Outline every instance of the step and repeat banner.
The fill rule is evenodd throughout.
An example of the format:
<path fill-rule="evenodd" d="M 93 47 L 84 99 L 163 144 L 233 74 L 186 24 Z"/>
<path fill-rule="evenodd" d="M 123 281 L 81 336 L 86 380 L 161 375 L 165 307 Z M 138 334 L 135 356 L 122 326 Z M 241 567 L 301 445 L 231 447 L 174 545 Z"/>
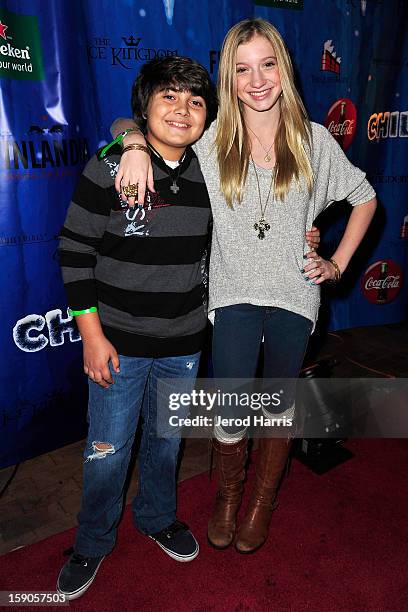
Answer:
<path fill-rule="evenodd" d="M 109 127 L 116 116 L 130 116 L 130 87 L 142 64 L 152 58 L 175 54 L 190 55 L 204 64 L 216 79 L 221 43 L 228 28 L 245 17 L 260 16 L 271 21 L 283 35 L 291 51 L 302 96 L 312 119 L 326 125 L 355 164 L 366 170 L 378 194 L 381 205 L 376 224 L 340 289 L 330 295 L 329 324 L 332 329 L 397 322 L 405 318 L 407 301 L 408 198 L 408 52 L 407 31 L 408 3 L 404 0 L 185 0 L 5 0 L 0 2 L 0 331 L 1 353 L 0 384 L 0 468 L 76 440 L 86 432 L 86 380 L 82 373 L 81 340 L 68 311 L 56 255 L 59 233 L 75 183 L 88 157 L 109 138 Z M 342 207 L 321 221 L 326 250 L 333 250 L 344 226 Z"/>

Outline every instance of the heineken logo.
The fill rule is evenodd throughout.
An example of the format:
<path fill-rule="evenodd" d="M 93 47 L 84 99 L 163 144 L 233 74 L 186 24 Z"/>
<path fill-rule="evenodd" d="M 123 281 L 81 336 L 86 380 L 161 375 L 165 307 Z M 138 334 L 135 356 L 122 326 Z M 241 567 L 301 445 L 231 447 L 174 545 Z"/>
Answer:
<path fill-rule="evenodd" d="M 42 80 L 44 76 L 41 45 L 37 17 L 35 16 L 12 13 L 4 9 L 0 9 L 0 78 L 8 78 L 26 80 Z"/>
<path fill-rule="evenodd" d="M 29 51 L 29 47 L 26 47 L 26 49 L 21 49 L 15 48 L 10 45 L 10 43 L 6 44 L 8 45 L 1 45 L 0 48 L 0 55 L 7 56 L 14 58 L 30 59 Z"/>
<path fill-rule="evenodd" d="M 6 40 L 7 40 L 7 38 L 5 32 L 8 28 L 8 26 L 4 24 L 1 23 L 1 20 L 0 23 L 0 36 Z"/>

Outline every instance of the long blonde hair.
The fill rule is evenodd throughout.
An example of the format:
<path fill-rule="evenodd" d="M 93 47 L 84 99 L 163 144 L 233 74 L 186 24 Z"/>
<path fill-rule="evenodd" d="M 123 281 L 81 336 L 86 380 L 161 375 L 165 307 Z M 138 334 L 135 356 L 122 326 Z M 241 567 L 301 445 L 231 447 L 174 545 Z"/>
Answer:
<path fill-rule="evenodd" d="M 313 188 L 313 172 L 306 148 L 311 148 L 311 128 L 304 105 L 295 87 L 292 63 L 284 42 L 278 31 L 267 21 L 258 18 L 241 21 L 230 29 L 225 38 L 222 46 L 218 77 L 219 108 L 215 143 L 219 165 L 221 189 L 228 205 L 231 209 L 235 201 L 241 202 L 248 169 L 250 150 L 250 142 L 244 120 L 242 104 L 237 97 L 236 88 L 236 55 L 238 46 L 248 42 L 256 35 L 261 35 L 271 43 L 275 51 L 281 82 L 283 94 L 280 99 L 280 120 L 275 140 L 275 149 L 277 168 L 275 183 L 275 196 L 282 201 L 288 192 L 290 184 L 293 178 L 298 181 L 303 177 L 310 195 Z"/>

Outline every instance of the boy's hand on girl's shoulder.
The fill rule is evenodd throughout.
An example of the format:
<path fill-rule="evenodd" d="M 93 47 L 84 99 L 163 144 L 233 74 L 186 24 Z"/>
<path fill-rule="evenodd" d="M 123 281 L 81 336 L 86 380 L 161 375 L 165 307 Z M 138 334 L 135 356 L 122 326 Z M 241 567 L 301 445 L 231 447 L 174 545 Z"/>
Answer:
<path fill-rule="evenodd" d="M 114 383 L 109 367 L 109 361 L 111 361 L 113 369 L 116 373 L 120 373 L 119 362 L 119 358 L 116 350 L 113 345 L 109 342 L 105 336 L 94 338 L 83 341 L 84 372 L 90 379 L 104 388 L 107 388 Z"/>
<path fill-rule="evenodd" d="M 139 150 L 131 150 L 122 154 L 118 171 L 115 180 L 115 187 L 120 196 L 123 201 L 128 203 L 130 207 L 134 207 L 136 202 L 142 206 L 145 200 L 146 188 L 148 188 L 151 192 L 155 192 L 152 165 L 148 154 Z M 142 134 L 132 133 L 123 138 L 123 147 L 132 144 L 138 144 L 146 146 L 146 141 Z M 123 186 L 129 185 L 136 185 L 138 193 L 137 197 L 126 197 L 122 190 Z"/>

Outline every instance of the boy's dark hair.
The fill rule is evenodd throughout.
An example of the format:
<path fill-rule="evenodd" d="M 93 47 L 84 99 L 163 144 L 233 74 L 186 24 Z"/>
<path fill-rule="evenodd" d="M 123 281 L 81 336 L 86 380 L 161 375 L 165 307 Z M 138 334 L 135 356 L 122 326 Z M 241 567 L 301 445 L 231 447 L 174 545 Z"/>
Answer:
<path fill-rule="evenodd" d="M 143 65 L 132 86 L 131 103 L 134 118 L 141 129 L 145 132 L 147 123 L 146 116 L 148 104 L 151 97 L 155 92 L 168 88 L 183 91 L 190 91 L 194 95 L 200 96 L 205 100 L 207 113 L 204 129 L 207 129 L 216 117 L 218 106 L 216 89 L 207 70 L 198 62 L 190 58 L 182 56 L 168 56 L 166 57 L 152 60 Z"/>

